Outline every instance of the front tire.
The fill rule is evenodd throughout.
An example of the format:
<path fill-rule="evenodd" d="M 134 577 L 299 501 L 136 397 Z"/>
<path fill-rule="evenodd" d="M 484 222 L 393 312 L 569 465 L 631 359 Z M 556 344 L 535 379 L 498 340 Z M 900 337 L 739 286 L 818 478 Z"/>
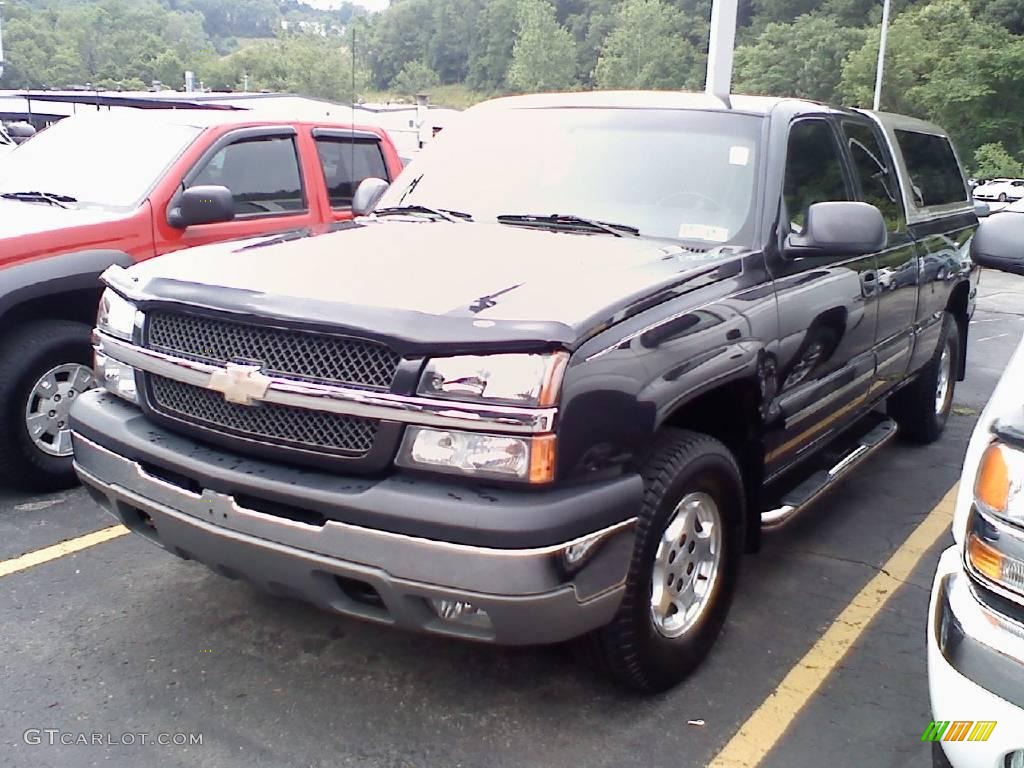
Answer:
<path fill-rule="evenodd" d="M 640 467 L 646 489 L 638 518 L 637 537 L 622 602 L 613 621 L 587 638 L 592 656 L 619 684 L 647 694 L 667 690 L 682 681 L 704 660 L 719 635 L 732 600 L 741 560 L 745 514 L 741 473 L 731 452 L 718 440 L 696 432 L 666 428 L 655 441 Z"/>
<path fill-rule="evenodd" d="M 934 356 L 917 375 L 914 381 L 891 396 L 888 403 L 888 413 L 897 423 L 903 435 L 915 443 L 926 444 L 936 441 L 941 435 L 952 407 L 956 378 L 962 354 L 958 324 L 948 311 L 943 316 L 939 344 Z"/>
<path fill-rule="evenodd" d="M 84 324 L 59 319 L 26 324 L 14 331 L 0 346 L 0 481 L 28 490 L 47 491 L 70 487 L 76 483 L 72 462 L 68 412 L 76 397 L 92 387 L 90 329 Z"/>

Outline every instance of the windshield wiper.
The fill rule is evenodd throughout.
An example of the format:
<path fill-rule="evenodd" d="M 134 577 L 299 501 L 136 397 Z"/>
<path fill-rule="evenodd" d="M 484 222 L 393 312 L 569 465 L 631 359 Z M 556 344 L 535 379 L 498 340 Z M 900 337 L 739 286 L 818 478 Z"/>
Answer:
<path fill-rule="evenodd" d="M 419 213 L 434 216 L 441 219 L 452 222 L 469 221 L 473 218 L 471 214 L 459 211 L 444 209 L 437 209 L 421 205 L 403 205 L 383 208 L 373 211 L 375 216 L 388 215 L 413 214 Z"/>
<path fill-rule="evenodd" d="M 548 215 L 528 214 L 510 214 L 497 216 L 497 222 L 513 225 L 571 229 L 580 229 L 606 233 L 620 238 L 623 234 L 640 235 L 639 229 L 628 225 L 590 219 L 570 214 L 552 214 Z"/>
<path fill-rule="evenodd" d="M 8 192 L 0 193 L 0 198 L 26 201 L 31 202 L 44 202 L 64 208 L 68 207 L 65 203 L 74 203 L 78 200 L 72 196 L 36 191 L 20 191 L 16 192 Z"/>

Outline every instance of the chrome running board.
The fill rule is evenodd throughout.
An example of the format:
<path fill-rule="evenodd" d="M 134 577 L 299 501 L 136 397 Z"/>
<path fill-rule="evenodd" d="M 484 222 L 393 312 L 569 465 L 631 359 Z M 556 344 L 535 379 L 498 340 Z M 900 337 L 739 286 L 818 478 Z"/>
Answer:
<path fill-rule="evenodd" d="M 856 445 L 829 469 L 816 472 L 783 496 L 778 507 L 761 512 L 761 530 L 775 529 L 783 525 L 808 507 L 872 454 L 890 441 L 897 434 L 897 425 L 892 419 L 885 419 L 872 428 L 858 440 Z"/>

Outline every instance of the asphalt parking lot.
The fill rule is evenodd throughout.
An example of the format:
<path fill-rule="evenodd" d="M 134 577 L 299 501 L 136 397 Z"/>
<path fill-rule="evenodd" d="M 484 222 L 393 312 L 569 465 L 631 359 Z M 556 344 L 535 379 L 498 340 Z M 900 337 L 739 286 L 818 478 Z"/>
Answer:
<path fill-rule="evenodd" d="M 798 768 L 827 764 L 836 768 L 930 766 L 929 752 L 919 739 L 929 719 L 923 638 L 928 595 L 937 554 L 951 542 L 948 532 L 924 538 L 927 552 L 919 559 L 909 538 L 955 484 L 972 426 L 1024 329 L 1024 279 L 986 272 L 972 328 L 967 381 L 957 386 L 954 413 L 941 442 L 923 449 L 897 442 L 873 457 L 839 489 L 784 529 L 767 537 L 762 553 L 747 559 L 737 602 L 714 654 L 692 679 L 667 695 L 646 699 L 625 695 L 591 673 L 570 647 L 508 650 L 411 635 L 332 616 L 261 592 L 165 554 L 135 536 L 122 536 L 3 575 L 5 562 L 112 525 L 80 489 L 46 497 L 0 491 L 0 670 L 0 738 L 5 766 L 327 766 L 688 766 Z M 910 570 L 896 590 L 864 610 L 863 591 L 894 556 Z M 46 732 L 26 739 L 28 729 L 109 734 L 113 743 L 50 745 Z M 123 734 L 202 734 L 201 745 L 121 744 Z"/>

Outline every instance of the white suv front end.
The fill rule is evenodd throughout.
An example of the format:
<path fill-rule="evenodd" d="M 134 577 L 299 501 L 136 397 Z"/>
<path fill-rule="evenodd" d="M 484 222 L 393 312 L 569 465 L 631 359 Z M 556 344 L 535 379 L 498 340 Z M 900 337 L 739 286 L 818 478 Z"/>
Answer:
<path fill-rule="evenodd" d="M 1024 344 L 1020 345 L 981 416 L 970 441 L 961 478 L 953 522 L 955 545 L 942 554 L 933 586 L 928 631 L 928 674 L 934 724 L 924 738 L 934 739 L 935 766 L 951 765 L 955 768 L 1024 768 Z"/>

